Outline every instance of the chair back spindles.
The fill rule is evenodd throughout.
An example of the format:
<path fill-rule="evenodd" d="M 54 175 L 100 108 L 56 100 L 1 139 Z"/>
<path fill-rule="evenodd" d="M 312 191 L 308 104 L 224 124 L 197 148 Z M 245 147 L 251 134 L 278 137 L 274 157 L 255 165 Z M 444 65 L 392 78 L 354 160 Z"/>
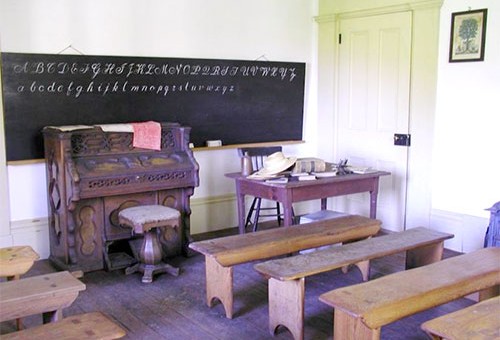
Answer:
<path fill-rule="evenodd" d="M 238 154 L 240 158 L 244 156 L 247 152 L 249 156 L 250 156 L 252 160 L 253 170 L 256 171 L 260 169 L 264 166 L 264 162 L 267 157 L 268 156 L 274 153 L 282 151 L 282 146 L 273 146 L 271 147 L 258 147 L 238 148 Z"/>
<path fill-rule="evenodd" d="M 253 225 L 253 231 L 257 230 L 260 217 L 276 217 L 279 226 L 281 223 L 282 215 L 278 201 L 271 207 L 267 207 L 261 206 L 262 198 L 255 197 L 253 200 L 246 218 L 246 226 Z M 282 146 L 274 146 L 270 147 L 258 147 L 238 148 L 238 154 L 241 158 L 247 155 L 251 157 L 253 170 L 257 171 L 264 167 L 265 159 L 271 154 L 282 151 Z M 266 211 L 269 210 L 273 210 L 274 212 L 266 214 L 261 214 L 261 211 Z"/>

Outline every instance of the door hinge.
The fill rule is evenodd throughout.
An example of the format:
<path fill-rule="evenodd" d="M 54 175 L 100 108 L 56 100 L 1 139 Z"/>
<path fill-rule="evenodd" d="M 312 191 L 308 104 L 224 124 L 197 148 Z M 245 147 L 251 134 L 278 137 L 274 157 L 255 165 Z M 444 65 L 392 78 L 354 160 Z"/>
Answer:
<path fill-rule="evenodd" d="M 338 39 L 338 44 L 341 44 L 342 40 L 342 36 L 343 35 L 339 34 Z"/>
<path fill-rule="evenodd" d="M 410 146 L 411 144 L 411 135 L 409 134 L 396 134 L 398 133 L 394 134 L 394 145 L 403 146 Z"/>

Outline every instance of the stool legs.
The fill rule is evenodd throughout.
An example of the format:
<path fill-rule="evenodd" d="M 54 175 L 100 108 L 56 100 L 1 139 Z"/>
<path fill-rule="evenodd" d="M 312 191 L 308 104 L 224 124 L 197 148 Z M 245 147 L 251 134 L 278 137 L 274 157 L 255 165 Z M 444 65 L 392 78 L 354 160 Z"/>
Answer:
<path fill-rule="evenodd" d="M 142 282 L 145 283 L 152 283 L 153 275 L 159 273 L 168 273 L 175 276 L 178 276 L 180 271 L 179 268 L 174 267 L 166 263 L 162 262 L 162 252 L 161 245 L 158 239 L 157 228 L 153 228 L 144 233 L 143 243 L 140 252 L 140 262 L 132 266 L 127 268 L 125 272 L 127 275 L 139 271 L 143 273 Z"/>

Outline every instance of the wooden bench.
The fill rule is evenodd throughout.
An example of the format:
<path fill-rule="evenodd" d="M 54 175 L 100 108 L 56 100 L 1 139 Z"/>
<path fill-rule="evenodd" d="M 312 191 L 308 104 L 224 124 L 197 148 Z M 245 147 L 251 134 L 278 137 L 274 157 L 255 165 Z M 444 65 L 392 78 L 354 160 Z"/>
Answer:
<path fill-rule="evenodd" d="M 39 259 L 39 255 L 29 246 L 12 246 L 10 247 L 0 248 L 0 277 L 5 277 L 9 280 L 17 280 L 29 270 L 33 266 L 34 262 Z M 16 322 L 18 330 L 23 329 L 22 320 L 17 318 Z"/>
<path fill-rule="evenodd" d="M 232 290 L 233 272 L 233 266 L 244 263 L 292 253 L 306 249 L 343 242 L 347 242 L 367 238 L 377 233 L 380 229 L 380 221 L 356 215 L 352 215 L 343 217 L 306 224 L 249 233 L 190 243 L 190 248 L 205 255 L 206 271 L 206 303 L 211 308 L 213 299 L 218 298 L 224 307 L 227 319 L 233 317 L 233 294 Z"/>
<path fill-rule="evenodd" d="M 420 227 L 401 232 L 372 238 L 307 254 L 280 259 L 272 260 L 256 264 L 254 268 L 268 279 L 269 303 L 269 329 L 272 335 L 279 325 L 285 326 L 293 335 L 295 339 L 303 339 L 305 277 L 340 268 L 345 268 L 351 264 L 355 264 L 361 270 L 363 281 L 367 281 L 369 277 L 369 260 L 376 258 L 406 251 L 406 268 L 413 268 L 441 260 L 445 240 L 453 237 L 453 235 Z"/>
<path fill-rule="evenodd" d="M 382 326 L 411 315 L 465 296 L 478 291 L 480 300 L 497 295 L 500 282 L 500 248 L 486 248 L 471 253 L 460 255 L 421 267 L 388 275 L 371 281 L 333 290 L 320 296 L 320 301 L 334 307 L 334 325 L 333 330 L 335 339 L 379 339 Z"/>
<path fill-rule="evenodd" d="M 0 322 L 14 319 L 36 314 L 42 314 L 44 323 L 55 321 L 62 319 L 62 309 L 70 306 L 77 297 L 80 291 L 85 290 L 86 286 L 79 280 L 74 277 L 71 273 L 65 271 L 24 278 L 19 280 L 0 283 Z"/>
<path fill-rule="evenodd" d="M 10 247 L 0 248 L 0 277 L 7 277 L 8 280 L 15 280 L 19 279 L 21 275 L 23 275 L 31 268 L 35 261 L 39 259 L 39 255 L 29 246 L 12 246 Z"/>
<path fill-rule="evenodd" d="M 117 339 L 126 335 L 126 331 L 101 312 L 91 312 L 67 317 L 59 321 L 34 327 L 20 331 L 1 335 L 2 340 L 21 340 L 44 339 L 59 339 L 100 340 Z"/>
<path fill-rule="evenodd" d="M 483 340 L 500 339 L 500 295 L 483 301 L 466 308 L 457 311 L 428 321 L 422 324 L 421 328 L 433 339 L 470 339 Z"/>

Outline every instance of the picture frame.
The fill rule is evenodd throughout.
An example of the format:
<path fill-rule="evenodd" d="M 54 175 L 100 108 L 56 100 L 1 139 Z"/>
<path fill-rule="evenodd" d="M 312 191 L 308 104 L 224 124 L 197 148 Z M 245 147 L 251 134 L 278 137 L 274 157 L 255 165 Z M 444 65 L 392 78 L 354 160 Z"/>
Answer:
<path fill-rule="evenodd" d="M 457 62 L 480 61 L 484 61 L 487 14 L 487 9 L 480 9 L 476 10 L 472 10 L 452 13 L 451 24 L 450 44 L 449 57 L 449 62 Z"/>

